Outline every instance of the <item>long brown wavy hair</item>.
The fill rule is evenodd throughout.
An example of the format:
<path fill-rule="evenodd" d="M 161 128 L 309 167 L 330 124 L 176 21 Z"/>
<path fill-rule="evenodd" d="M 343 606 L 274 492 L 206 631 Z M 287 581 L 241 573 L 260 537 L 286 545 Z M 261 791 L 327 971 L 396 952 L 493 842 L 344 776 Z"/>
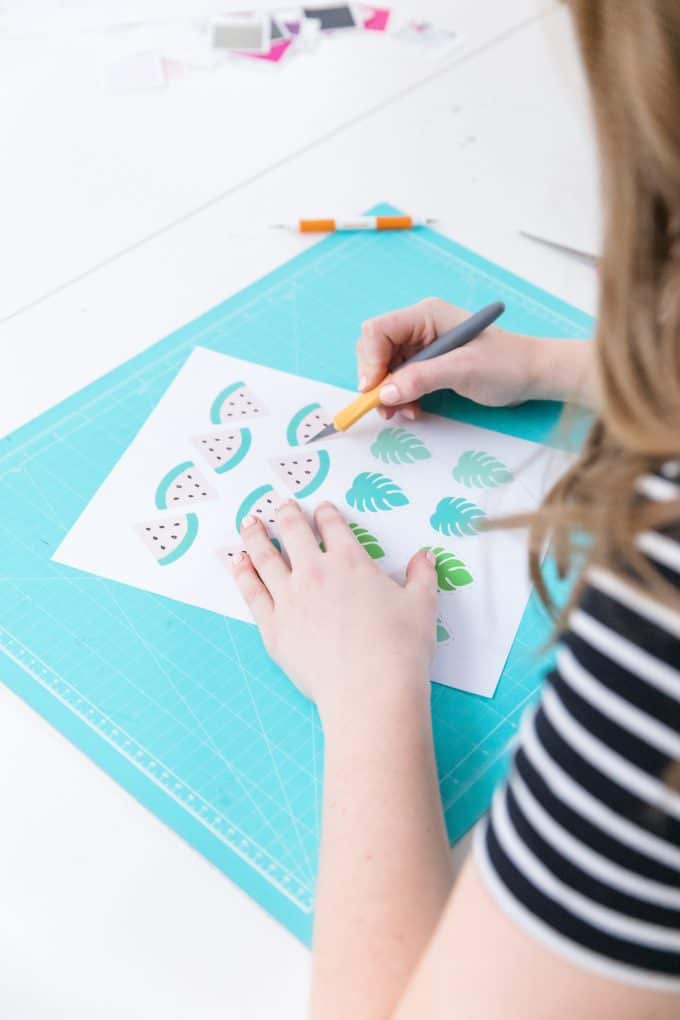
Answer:
<path fill-rule="evenodd" d="M 604 215 L 604 235 L 595 354 L 599 413 L 578 459 L 529 521 L 531 574 L 545 604 L 564 622 L 570 607 L 579 597 L 582 581 L 575 582 L 569 605 L 558 615 L 541 576 L 540 556 L 550 539 L 561 574 L 582 573 L 584 564 L 598 563 L 616 569 L 634 569 L 640 582 L 666 601 L 678 606 L 677 594 L 636 550 L 635 536 L 644 529 L 680 523 L 680 500 L 654 502 L 641 499 L 635 490 L 638 477 L 680 457 L 680 0 L 568 0 L 589 84 L 599 144 Z"/>

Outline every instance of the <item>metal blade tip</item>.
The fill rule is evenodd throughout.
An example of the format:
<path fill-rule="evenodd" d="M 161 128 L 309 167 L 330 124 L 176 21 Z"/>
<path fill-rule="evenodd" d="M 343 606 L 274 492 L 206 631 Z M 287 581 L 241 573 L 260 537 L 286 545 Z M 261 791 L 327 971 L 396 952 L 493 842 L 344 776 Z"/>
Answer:
<path fill-rule="evenodd" d="M 316 442 L 320 439 L 326 438 L 336 434 L 337 430 L 333 424 L 330 424 L 322 429 L 322 430 L 311 438 L 308 443 Z"/>

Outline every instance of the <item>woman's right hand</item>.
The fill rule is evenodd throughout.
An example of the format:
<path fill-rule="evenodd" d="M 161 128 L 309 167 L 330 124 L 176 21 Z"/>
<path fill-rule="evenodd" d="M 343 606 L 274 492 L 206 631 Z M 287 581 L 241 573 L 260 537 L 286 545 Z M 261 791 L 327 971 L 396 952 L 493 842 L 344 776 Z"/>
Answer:
<path fill-rule="evenodd" d="M 413 420 L 416 416 L 420 397 L 435 390 L 448 388 L 463 396 L 486 406 L 507 406 L 531 399 L 571 400 L 583 403 L 591 403 L 591 345 L 579 342 L 547 340 L 509 332 L 496 326 L 490 326 L 475 340 L 447 354 L 405 368 L 381 390 L 381 414 L 388 419 L 398 410 Z M 361 336 L 357 343 L 359 386 L 361 390 L 371 389 L 412 355 L 469 316 L 468 312 L 437 298 L 428 298 L 414 305 L 375 317 L 363 323 Z"/>

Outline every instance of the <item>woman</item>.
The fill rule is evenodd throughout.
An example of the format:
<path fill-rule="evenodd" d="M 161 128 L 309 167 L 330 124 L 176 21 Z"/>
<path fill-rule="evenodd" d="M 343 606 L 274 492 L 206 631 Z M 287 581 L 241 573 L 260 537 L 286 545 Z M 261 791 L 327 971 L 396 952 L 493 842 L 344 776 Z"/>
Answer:
<path fill-rule="evenodd" d="M 547 679 L 538 711 L 525 718 L 509 781 L 499 792 L 460 878 L 453 882 L 433 757 L 427 677 L 435 624 L 436 581 L 432 561 L 422 552 L 412 559 L 404 587 L 383 575 L 358 546 L 337 509 L 323 504 L 315 514 L 325 553 L 294 502 L 281 509 L 280 527 L 292 567 L 276 552 L 257 520 L 243 523 L 245 553 L 235 567 L 237 580 L 273 657 L 319 708 L 326 745 L 323 831 L 313 959 L 312 1015 L 316 1018 L 450 1018 L 679 1017 L 680 1003 L 680 5 L 677 0 L 573 0 L 570 4 L 591 87 L 601 147 L 606 221 L 598 332 L 593 346 L 532 339 L 490 329 L 468 347 L 403 372 L 383 393 L 383 413 L 417 414 L 417 397 L 444 385 L 487 405 L 544 397 L 592 403 L 597 419 L 582 455 L 531 521 L 532 570 L 545 537 L 552 538 L 565 568 L 581 570 L 563 619 L 557 668 Z M 429 301 L 366 323 L 358 346 L 361 385 L 370 388 L 405 356 L 456 322 L 461 313 L 440 301 Z"/>

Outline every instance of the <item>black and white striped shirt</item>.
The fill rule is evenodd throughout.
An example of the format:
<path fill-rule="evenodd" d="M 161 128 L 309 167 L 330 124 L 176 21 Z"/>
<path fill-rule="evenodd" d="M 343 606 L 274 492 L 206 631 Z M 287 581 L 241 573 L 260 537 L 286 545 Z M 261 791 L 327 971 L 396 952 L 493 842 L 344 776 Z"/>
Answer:
<path fill-rule="evenodd" d="M 477 834 L 477 859 L 488 886 L 499 903 L 521 926 L 572 961 L 618 979 L 655 988 L 680 990 L 680 783 L 668 781 L 670 770 L 680 775 L 680 613 L 607 569 L 591 568 L 585 593 L 570 617 L 568 630 L 560 644 L 555 670 L 548 676 L 539 706 L 524 719 L 510 777 L 495 796 L 488 822 Z M 680 591 L 680 526 L 640 534 L 637 545 L 656 569 Z M 673 462 L 657 475 L 640 478 L 639 487 L 643 499 L 680 500 L 680 462 Z"/>

